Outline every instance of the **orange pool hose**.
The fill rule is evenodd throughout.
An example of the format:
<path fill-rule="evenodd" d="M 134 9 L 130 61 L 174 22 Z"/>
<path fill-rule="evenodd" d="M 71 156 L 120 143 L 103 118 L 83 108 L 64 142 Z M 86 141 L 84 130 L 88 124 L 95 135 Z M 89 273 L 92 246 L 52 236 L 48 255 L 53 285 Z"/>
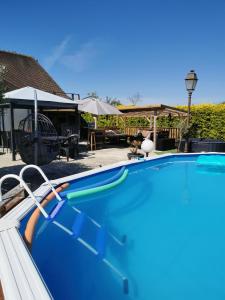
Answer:
<path fill-rule="evenodd" d="M 31 250 L 34 233 L 36 225 L 41 214 L 41 212 L 39 208 L 37 207 L 32 214 L 29 219 L 26 226 L 24 233 L 24 239 L 26 244 L 30 250 Z M 52 192 L 51 192 L 42 200 L 41 205 L 43 207 L 45 207 L 49 202 L 55 198 L 55 194 Z M 67 188 L 69 185 L 69 183 L 65 183 L 63 184 L 57 188 L 56 187 L 56 192 L 60 192 Z"/>

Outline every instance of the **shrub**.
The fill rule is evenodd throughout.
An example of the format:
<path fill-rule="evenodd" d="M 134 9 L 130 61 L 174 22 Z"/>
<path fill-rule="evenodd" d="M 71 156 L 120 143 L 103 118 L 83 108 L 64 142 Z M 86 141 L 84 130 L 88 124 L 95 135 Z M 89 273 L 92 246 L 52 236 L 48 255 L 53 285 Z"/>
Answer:
<path fill-rule="evenodd" d="M 213 138 L 218 139 L 225 140 L 225 104 L 199 104 L 197 105 L 193 105 L 191 108 L 191 121 L 193 133 L 193 137 L 206 138 Z M 185 109 L 188 107 L 182 106 L 178 107 L 181 108 Z"/>
<path fill-rule="evenodd" d="M 200 104 L 196 105 L 192 105 L 191 110 L 191 133 L 193 137 L 204 138 L 213 138 L 218 139 L 225 140 L 225 104 Z M 137 117 L 133 118 L 127 118 L 125 124 L 119 117 L 117 120 L 117 116 L 102 116 L 98 118 L 98 127 L 112 127 L 116 126 L 122 129 L 126 126 L 145 127 L 149 126 L 149 122 L 144 118 Z M 157 127 L 179 127 L 181 120 L 177 117 L 160 117 L 157 121 Z M 89 122 L 93 120 L 92 116 L 88 114 L 85 114 L 85 119 Z M 187 106 L 177 106 L 181 109 L 187 110 Z"/>

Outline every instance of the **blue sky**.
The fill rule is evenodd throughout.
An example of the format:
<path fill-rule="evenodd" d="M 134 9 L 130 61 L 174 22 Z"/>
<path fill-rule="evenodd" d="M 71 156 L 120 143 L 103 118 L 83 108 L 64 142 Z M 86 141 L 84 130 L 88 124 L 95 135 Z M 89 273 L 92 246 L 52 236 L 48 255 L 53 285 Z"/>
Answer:
<path fill-rule="evenodd" d="M 196 90 L 193 95 L 193 103 L 225 101 L 225 0 L 219 0 L 109 0 L 101 0 L 27 1 L 15 1 L 1 2 L 0 49 L 9 50 L 32 55 L 42 64 L 65 91 L 79 93 L 84 97 L 88 92 L 95 91 L 101 96 L 117 97 L 124 103 L 128 103 L 127 98 L 138 92 L 142 95 L 142 104 L 153 103 L 178 104 L 185 104 L 187 96 L 184 84 L 184 78 L 189 70 L 193 69 L 198 73 L 199 81 Z"/>

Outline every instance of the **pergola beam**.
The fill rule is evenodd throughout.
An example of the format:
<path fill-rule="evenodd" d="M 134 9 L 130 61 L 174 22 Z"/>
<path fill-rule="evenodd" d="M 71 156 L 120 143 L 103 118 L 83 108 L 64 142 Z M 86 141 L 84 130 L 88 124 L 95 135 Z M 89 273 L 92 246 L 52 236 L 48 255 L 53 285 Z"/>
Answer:
<path fill-rule="evenodd" d="M 124 115 L 124 117 L 145 117 L 149 118 L 149 116 L 157 114 L 157 116 L 169 116 L 167 115 L 176 116 L 187 116 L 187 112 L 177 108 L 161 104 L 160 105 L 156 105 L 136 106 L 127 106 L 119 108 L 119 109 Z"/>

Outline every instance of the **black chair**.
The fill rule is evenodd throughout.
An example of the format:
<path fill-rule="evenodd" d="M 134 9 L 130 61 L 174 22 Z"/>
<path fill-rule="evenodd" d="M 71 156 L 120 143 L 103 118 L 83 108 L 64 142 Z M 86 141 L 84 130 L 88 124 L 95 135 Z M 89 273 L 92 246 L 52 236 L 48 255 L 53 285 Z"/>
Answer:
<path fill-rule="evenodd" d="M 62 142 L 59 148 L 59 160 L 60 158 L 61 153 L 65 154 L 66 158 L 68 163 L 70 157 L 73 158 L 77 157 L 79 154 L 79 147 L 78 149 L 79 143 L 79 136 L 76 134 L 72 134 L 74 135 L 71 135 Z"/>

